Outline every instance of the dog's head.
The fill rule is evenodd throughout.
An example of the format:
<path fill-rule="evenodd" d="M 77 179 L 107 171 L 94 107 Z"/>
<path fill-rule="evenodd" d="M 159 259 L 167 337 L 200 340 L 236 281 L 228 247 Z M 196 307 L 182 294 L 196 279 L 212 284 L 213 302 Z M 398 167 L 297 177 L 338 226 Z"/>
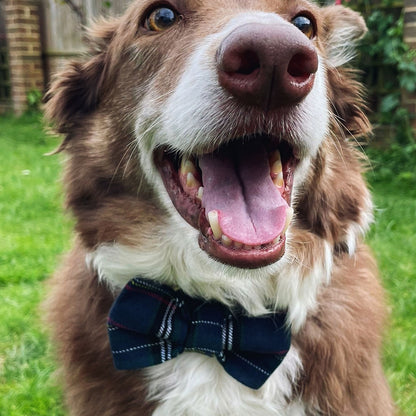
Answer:
<path fill-rule="evenodd" d="M 351 79 L 351 72 L 339 68 L 352 58 L 355 41 L 365 33 L 365 24 L 358 14 L 341 6 L 321 8 L 307 0 L 209 0 L 173 0 L 161 2 L 139 0 L 134 2 L 123 17 L 98 24 L 90 33 L 91 57 L 85 62 L 73 62 L 54 82 L 47 97 L 47 113 L 65 139 L 61 147 L 71 155 L 67 175 L 68 201 L 78 220 L 77 225 L 85 244 L 92 249 L 116 243 L 130 248 L 130 254 L 142 252 L 132 267 L 143 268 L 149 275 L 170 274 L 177 285 L 183 274 L 189 275 L 189 292 L 208 269 L 210 276 L 241 276 L 252 279 L 278 273 L 284 263 L 303 262 L 308 269 L 320 252 L 352 251 L 359 230 L 367 226 L 369 201 L 354 152 L 345 139 L 352 135 L 365 133 L 369 127 L 363 112 L 359 85 Z M 308 261 L 302 250 L 307 244 L 311 255 Z"/>

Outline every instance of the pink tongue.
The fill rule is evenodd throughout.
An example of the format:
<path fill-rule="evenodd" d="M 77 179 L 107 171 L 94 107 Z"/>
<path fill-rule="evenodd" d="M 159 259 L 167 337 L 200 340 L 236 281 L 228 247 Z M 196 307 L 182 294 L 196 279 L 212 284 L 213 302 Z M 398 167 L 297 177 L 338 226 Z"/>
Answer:
<path fill-rule="evenodd" d="M 271 242 L 281 234 L 285 226 L 287 204 L 278 191 L 271 178 L 268 156 L 265 147 L 258 143 L 250 143 L 244 146 L 234 146 L 221 153 L 214 153 L 202 156 L 199 160 L 204 188 L 202 204 L 207 214 L 213 210 L 218 211 L 219 222 L 222 232 L 233 241 L 252 246 L 267 244 Z"/>

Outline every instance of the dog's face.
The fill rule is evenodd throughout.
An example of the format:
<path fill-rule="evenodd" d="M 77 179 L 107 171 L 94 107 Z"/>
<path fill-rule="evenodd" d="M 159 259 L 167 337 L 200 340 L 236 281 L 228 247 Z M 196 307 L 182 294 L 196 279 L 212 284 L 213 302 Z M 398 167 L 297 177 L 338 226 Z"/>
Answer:
<path fill-rule="evenodd" d="M 368 212 L 368 200 L 355 159 L 343 149 L 345 136 L 352 132 L 362 133 L 368 126 L 360 107 L 361 103 L 358 87 L 338 67 L 350 59 L 353 42 L 365 32 L 364 22 L 357 14 L 340 6 L 321 8 L 306 0 L 209 0 L 174 0 L 164 2 L 137 0 L 121 19 L 100 24 L 91 34 L 93 56 L 84 64 L 74 64 L 52 85 L 47 111 L 66 138 L 63 147 L 70 153 L 72 165 L 68 174 L 69 202 L 79 220 L 78 228 L 91 249 L 116 241 L 130 247 L 133 253 L 138 246 L 145 254 L 135 264 L 157 275 L 168 271 L 177 285 L 183 274 L 189 275 L 189 291 L 208 276 L 227 276 L 233 286 L 233 278 L 252 279 L 274 275 L 297 258 L 304 244 L 319 245 L 324 253 L 345 246 L 350 250 L 357 230 L 368 225 L 361 212 Z M 344 191 L 335 188 L 350 169 L 351 184 Z M 101 222 L 94 218 L 94 225 L 86 225 L 86 221 L 104 210 L 104 205 L 111 206 Z M 333 211 L 336 204 L 345 205 L 347 212 Z M 338 152 L 344 166 L 334 168 Z M 301 256 L 307 268 L 315 261 Z M 137 221 L 131 211 L 145 217 Z"/>
<path fill-rule="evenodd" d="M 151 174 L 148 179 L 167 192 L 169 199 L 164 198 L 166 206 L 173 205 L 181 216 L 199 232 L 199 246 L 213 259 L 235 266 L 251 268 L 264 266 L 278 261 L 285 250 L 285 233 L 292 217 L 291 198 L 293 185 L 303 161 L 315 156 L 321 140 L 326 136 L 328 125 L 328 110 L 323 66 L 319 62 L 318 51 L 313 41 L 319 24 L 313 7 L 304 3 L 284 9 L 283 5 L 264 4 L 259 10 L 237 9 L 241 4 L 229 2 L 225 5 L 219 3 L 214 9 L 197 6 L 192 18 L 196 20 L 195 28 L 187 27 L 186 11 L 178 11 L 171 7 L 157 8 L 149 14 L 148 20 L 159 14 L 167 14 L 172 20 L 171 26 L 161 32 L 176 31 L 178 42 L 184 42 L 190 53 L 184 60 L 181 48 L 173 45 L 169 60 L 180 62 L 175 76 L 169 76 L 169 65 L 153 82 L 159 86 L 168 77 L 173 84 L 164 85 L 162 90 L 171 92 L 158 102 L 154 96 L 143 99 L 144 107 L 138 117 L 136 136 L 147 138 L 139 143 L 142 163 Z M 154 124 L 151 135 L 145 134 L 150 122 Z M 192 39 L 187 34 L 188 29 Z"/>

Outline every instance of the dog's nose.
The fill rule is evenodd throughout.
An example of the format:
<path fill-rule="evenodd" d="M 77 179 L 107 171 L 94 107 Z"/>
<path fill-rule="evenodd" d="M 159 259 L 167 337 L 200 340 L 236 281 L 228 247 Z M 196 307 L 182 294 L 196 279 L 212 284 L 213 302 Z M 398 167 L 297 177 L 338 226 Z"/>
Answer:
<path fill-rule="evenodd" d="M 312 89 L 316 72 L 318 68 L 318 58 L 317 53 L 310 39 L 294 26 L 285 23 L 273 25 L 269 24 L 250 23 L 241 26 L 230 33 L 222 42 L 217 52 L 217 68 L 220 85 L 227 91 L 244 104 L 256 106 L 268 110 L 295 104 L 303 100 Z"/>

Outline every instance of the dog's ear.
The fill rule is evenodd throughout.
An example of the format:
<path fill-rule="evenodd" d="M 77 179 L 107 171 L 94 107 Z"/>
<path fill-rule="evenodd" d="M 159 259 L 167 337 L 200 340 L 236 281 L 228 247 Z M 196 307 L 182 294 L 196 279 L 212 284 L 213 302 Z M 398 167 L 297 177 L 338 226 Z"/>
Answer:
<path fill-rule="evenodd" d="M 365 102 L 363 87 L 361 83 L 356 80 L 358 74 L 355 70 L 348 68 L 329 68 L 327 72 L 328 84 L 328 97 L 334 116 L 334 121 L 343 135 L 347 137 L 367 137 L 371 135 L 372 128 L 369 120 L 366 114 L 369 111 Z"/>
<path fill-rule="evenodd" d="M 71 130 L 83 116 L 93 111 L 98 105 L 108 74 L 108 66 L 109 62 L 108 51 L 108 46 L 115 33 L 117 26 L 115 21 L 101 21 L 95 25 L 93 29 L 89 30 L 87 37 L 87 42 L 89 46 L 89 59 L 84 62 L 74 61 L 67 64 L 66 68 L 55 76 L 50 88 L 45 96 L 45 114 L 48 120 L 52 122 L 56 131 L 66 136 L 65 141 L 59 150 L 63 148 L 70 135 Z"/>
<path fill-rule="evenodd" d="M 92 58 L 85 63 L 77 62 L 70 62 L 64 70 L 57 75 L 45 97 L 45 113 L 47 117 L 53 124 L 57 132 L 67 135 L 79 118 L 95 109 L 98 103 L 100 87 L 102 83 L 105 63 L 101 54 Z"/>
<path fill-rule="evenodd" d="M 322 9 L 324 24 L 323 40 L 327 59 L 327 71 L 329 99 L 340 130 L 347 136 L 367 136 L 371 131 L 371 125 L 365 114 L 366 108 L 363 97 L 363 86 L 356 80 L 357 72 L 350 68 L 340 68 L 356 55 L 356 43 L 368 31 L 364 20 L 360 14 L 342 6 L 330 6 Z"/>
<path fill-rule="evenodd" d="M 356 55 L 356 42 L 363 37 L 367 31 L 367 28 L 364 20 L 360 14 L 345 7 L 341 6 L 330 6 L 322 9 L 324 33 L 322 37 L 329 65 L 333 67 L 339 67 L 350 61 Z"/>

